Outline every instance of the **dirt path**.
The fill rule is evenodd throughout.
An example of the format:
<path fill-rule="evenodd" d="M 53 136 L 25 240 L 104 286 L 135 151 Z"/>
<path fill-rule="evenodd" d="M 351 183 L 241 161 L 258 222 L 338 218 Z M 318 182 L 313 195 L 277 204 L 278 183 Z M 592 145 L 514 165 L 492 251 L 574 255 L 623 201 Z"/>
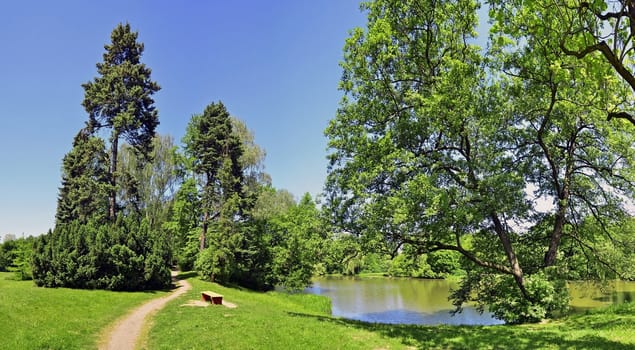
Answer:
<path fill-rule="evenodd" d="M 166 303 L 178 297 L 191 289 L 191 285 L 186 280 L 177 281 L 178 288 L 165 297 L 152 300 L 135 309 L 129 314 L 116 322 L 114 326 L 109 327 L 110 331 L 102 337 L 99 346 L 99 350 L 134 350 L 139 340 L 143 327 L 145 321 L 148 316 L 164 307 Z"/>

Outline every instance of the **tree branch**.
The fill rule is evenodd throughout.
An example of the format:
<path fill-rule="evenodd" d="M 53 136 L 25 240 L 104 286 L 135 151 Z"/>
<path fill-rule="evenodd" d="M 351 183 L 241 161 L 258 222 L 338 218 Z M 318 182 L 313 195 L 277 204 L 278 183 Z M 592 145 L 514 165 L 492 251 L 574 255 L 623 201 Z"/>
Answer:
<path fill-rule="evenodd" d="M 626 68 L 606 43 L 605 41 L 601 41 L 597 44 L 588 46 L 579 51 L 570 50 L 566 48 L 563 37 L 560 43 L 560 47 L 565 54 L 581 59 L 590 54 L 597 51 L 601 52 L 604 56 L 617 72 L 629 85 L 635 92 L 635 76 L 630 72 Z"/>
<path fill-rule="evenodd" d="M 428 243 L 424 250 L 427 252 L 431 252 L 443 250 L 447 250 L 456 251 L 460 253 L 465 257 L 476 264 L 482 267 L 489 268 L 506 274 L 513 275 L 512 271 L 509 267 L 488 261 L 482 260 L 477 257 L 467 250 L 463 248 L 460 244 L 454 245 L 450 245 L 439 242 L 433 241 Z M 412 244 L 416 246 L 426 245 L 424 242 L 422 242 L 406 238 L 402 239 L 405 243 Z"/>
<path fill-rule="evenodd" d="M 625 119 L 632 123 L 634 126 L 635 124 L 635 117 L 629 113 L 625 112 L 621 111 L 623 112 L 612 112 L 608 113 L 607 121 L 609 121 L 614 118 L 621 119 Z"/>

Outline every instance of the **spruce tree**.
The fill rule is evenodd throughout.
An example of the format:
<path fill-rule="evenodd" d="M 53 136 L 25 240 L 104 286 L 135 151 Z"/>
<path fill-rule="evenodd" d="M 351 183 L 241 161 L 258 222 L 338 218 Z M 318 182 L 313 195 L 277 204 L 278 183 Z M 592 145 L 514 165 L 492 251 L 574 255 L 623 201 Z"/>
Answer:
<path fill-rule="evenodd" d="M 209 104 L 202 114 L 193 116 L 188 126 L 184 140 L 186 154 L 194 160 L 192 165 L 194 173 L 203 177 L 202 192 L 202 231 L 200 239 L 200 249 L 203 250 L 206 246 L 207 231 L 210 222 L 215 220 L 224 222 L 233 220 L 233 215 L 240 210 L 240 198 L 242 198 L 242 168 L 239 160 L 243 152 L 240 139 L 233 131 L 230 116 L 222 102 Z"/>
<path fill-rule="evenodd" d="M 62 168 L 62 186 L 59 193 L 56 217 L 56 223 L 68 223 L 75 220 L 85 223 L 91 218 L 101 222 L 107 217 L 108 209 L 108 189 L 109 185 L 108 158 L 103 140 L 90 134 L 87 129 L 83 129 L 75 136 L 72 150 L 64 156 Z"/>
<path fill-rule="evenodd" d="M 142 155 L 148 156 L 152 148 L 152 140 L 155 134 L 155 130 L 159 123 L 157 113 L 152 95 L 160 89 L 159 85 L 151 79 L 151 71 L 145 64 L 141 63 L 141 57 L 144 50 L 144 44 L 137 42 L 138 32 L 132 32 L 129 24 L 119 24 L 113 31 L 111 35 L 111 44 L 104 46 L 106 51 L 103 55 L 103 62 L 97 64 L 98 76 L 91 81 L 83 85 L 85 96 L 82 104 L 89 115 L 88 125 L 91 132 L 96 132 L 104 127 L 110 131 L 109 141 L 110 145 L 110 179 L 109 210 L 108 214 L 111 221 L 115 221 L 117 206 L 116 198 L 117 188 L 117 166 L 119 142 L 122 138 L 136 149 Z"/>
<path fill-rule="evenodd" d="M 136 42 L 137 33 L 131 32 L 129 24 L 117 26 L 111 34 L 112 43 L 105 46 L 104 62 L 97 64 L 99 76 L 92 81 L 83 85 L 85 92 L 83 104 L 89 116 L 86 125 L 74 139 L 73 148 L 63 159 L 63 178 L 58 201 L 57 222 L 54 230 L 38 238 L 34 248 L 33 277 L 38 286 L 120 290 L 136 290 L 164 288 L 171 284 L 169 265 L 172 259 L 167 235 L 161 230 L 152 228 L 149 220 L 136 215 L 117 215 L 117 194 L 130 189 L 118 185 L 117 166 L 119 141 L 134 148 L 136 154 L 145 157 L 144 162 L 151 160 L 152 142 L 158 122 L 157 113 L 151 96 L 160 88 L 150 77 L 151 70 L 139 62 L 144 45 Z M 100 137 L 109 134 L 108 143 Z M 106 151 L 107 143 L 111 150 Z"/>

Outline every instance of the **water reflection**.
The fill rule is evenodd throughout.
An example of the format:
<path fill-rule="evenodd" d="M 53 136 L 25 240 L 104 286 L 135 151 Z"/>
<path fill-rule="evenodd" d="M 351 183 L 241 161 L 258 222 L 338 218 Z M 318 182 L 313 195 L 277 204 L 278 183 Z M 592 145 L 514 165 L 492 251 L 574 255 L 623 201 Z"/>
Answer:
<path fill-rule="evenodd" d="M 314 284 L 307 292 L 330 297 L 332 302 L 332 314 L 336 316 L 370 322 L 409 324 L 421 324 L 486 325 L 499 324 L 503 322 L 496 319 L 489 313 L 480 314 L 472 307 L 466 306 L 461 314 L 451 315 L 452 305 L 447 299 L 450 292 L 450 287 L 456 287 L 449 282 L 441 280 L 406 279 L 398 278 L 366 278 L 344 277 L 327 277 L 314 280 Z"/>
<path fill-rule="evenodd" d="M 449 313 L 454 308 L 448 300 L 450 289 L 457 287 L 456 283 L 440 280 L 432 280 L 397 278 L 324 277 L 315 279 L 313 286 L 305 290 L 310 293 L 327 296 L 331 299 L 333 316 L 370 322 L 404 324 L 419 324 L 432 325 L 439 324 L 462 325 L 485 325 L 502 324 L 503 322 L 494 318 L 491 313 L 479 314 L 472 306 L 465 306 L 463 312 L 453 316 Z M 619 281 L 600 284 L 585 282 L 575 282 L 569 283 L 572 309 L 576 311 L 605 306 L 614 303 L 631 302 L 635 300 L 635 282 L 624 282 Z"/>
<path fill-rule="evenodd" d="M 571 299 L 570 305 L 574 311 L 579 311 L 616 304 L 635 301 L 635 282 L 615 281 L 609 281 L 604 283 L 594 282 L 570 282 L 568 286 Z"/>

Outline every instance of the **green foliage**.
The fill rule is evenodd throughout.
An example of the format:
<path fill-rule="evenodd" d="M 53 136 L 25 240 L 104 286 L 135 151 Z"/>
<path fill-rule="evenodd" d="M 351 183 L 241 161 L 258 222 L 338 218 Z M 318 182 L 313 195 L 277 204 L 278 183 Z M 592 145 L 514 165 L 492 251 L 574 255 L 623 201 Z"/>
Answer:
<path fill-rule="evenodd" d="M 310 195 L 306 193 L 297 205 L 293 207 L 274 224 L 274 240 L 278 242 L 273 251 L 273 273 L 277 283 L 291 290 L 300 290 L 310 284 L 310 280 L 313 275 L 313 267 L 319 260 L 319 255 L 325 234 L 321 226 L 318 210 Z"/>
<path fill-rule="evenodd" d="M 5 271 L 13 272 L 16 280 L 32 280 L 31 265 L 33 251 L 34 237 L 27 237 L 29 238 L 24 238 L 8 240 L 1 244 L 0 245 L 0 272 Z"/>
<path fill-rule="evenodd" d="M 129 24 L 120 24 L 112 32 L 110 45 L 106 45 L 102 63 L 97 64 L 99 76 L 84 85 L 85 95 L 82 104 L 88 114 L 87 126 L 75 136 L 72 150 L 63 158 L 62 181 L 58 201 L 56 229 L 37 239 L 34 246 L 33 265 L 33 278 L 38 286 L 122 290 L 162 289 L 170 284 L 169 266 L 172 262 L 172 252 L 168 236 L 160 227 L 168 218 L 170 199 L 169 191 L 173 189 L 175 178 L 174 146 L 169 138 L 155 138 L 156 147 L 152 154 L 155 129 L 159 122 L 152 96 L 160 87 L 150 79 L 151 70 L 139 61 L 145 47 L 136 41 L 138 34 L 131 31 Z M 110 130 L 109 146 L 111 151 L 106 152 L 106 143 L 97 136 L 102 127 Z M 123 163 L 118 163 L 120 137 L 128 143 L 122 147 Z M 124 215 L 117 218 L 117 211 L 123 203 Z M 27 267 L 26 255 L 20 263 L 21 270 Z M 151 157 L 156 160 L 150 165 Z"/>
<path fill-rule="evenodd" d="M 106 127 L 111 129 L 111 142 L 115 142 L 121 136 L 130 144 L 144 154 L 149 152 L 155 129 L 158 125 L 158 113 L 154 105 L 153 94 L 160 90 L 159 84 L 151 80 L 151 70 L 140 61 L 144 50 L 144 44 L 137 41 L 138 33 L 131 30 L 130 23 L 116 25 L 111 34 L 111 43 L 104 46 L 106 51 L 103 55 L 103 62 L 97 63 L 97 69 L 99 76 L 84 84 L 85 96 L 82 104 L 89 115 L 89 126 L 91 131 Z"/>
<path fill-rule="evenodd" d="M 194 178 L 187 178 L 181 185 L 175 196 L 174 203 L 172 207 L 172 214 L 170 220 L 164 223 L 163 227 L 168 233 L 171 239 L 171 246 L 178 264 L 182 271 L 189 271 L 193 269 L 197 254 L 199 250 L 199 239 L 200 233 L 199 222 L 201 213 L 199 193 Z"/>
<path fill-rule="evenodd" d="M 387 272 L 390 276 L 401 277 L 409 277 L 417 273 L 417 270 L 419 270 L 419 263 L 418 259 L 412 257 L 405 254 L 399 254 L 392 260 Z"/>
<path fill-rule="evenodd" d="M 14 257 L 17 246 L 15 240 L 5 240 L 4 244 L 0 244 L 0 272 L 5 272 L 12 262 Z"/>
<path fill-rule="evenodd" d="M 190 204 L 196 205 L 201 217 L 200 251 L 194 265 L 203 278 L 223 283 L 234 283 L 260 290 L 268 290 L 279 284 L 291 290 L 301 289 L 310 282 L 321 239 L 317 210 L 310 196 L 305 196 L 297 206 L 287 191 L 277 191 L 268 184 L 270 180 L 263 170 L 264 151 L 255 144 L 253 136 L 244 123 L 231 117 L 221 102 L 209 104 L 203 113 L 192 117 L 183 140 L 191 171 L 202 180 L 196 187 L 190 182 L 182 195 L 178 196 L 169 230 L 179 236 L 178 243 L 185 265 L 190 263 L 191 243 L 194 221 L 183 217 L 182 209 Z M 198 204 L 186 199 L 191 198 L 195 188 L 200 192 Z"/>
<path fill-rule="evenodd" d="M 441 277 L 446 277 L 452 275 L 457 275 L 462 273 L 462 260 L 460 254 L 454 251 L 436 251 L 436 252 L 427 253 L 427 257 L 426 261 L 432 271 L 436 274 Z"/>
<path fill-rule="evenodd" d="M 309 284 L 314 272 L 314 265 L 319 261 L 324 237 L 324 232 L 320 224 L 319 213 L 315 203 L 307 193 L 296 205 L 286 191 L 277 191 L 270 188 L 264 189 L 254 208 L 255 216 L 241 226 L 242 238 L 241 245 L 233 250 L 235 263 L 232 281 L 248 287 L 260 290 L 268 290 L 278 285 L 292 291 L 301 290 Z"/>
<path fill-rule="evenodd" d="M 85 223 L 91 219 L 101 222 L 105 221 L 108 213 L 108 193 L 110 189 L 110 179 L 108 171 L 108 158 L 103 140 L 90 134 L 87 129 L 83 129 L 75 136 L 71 151 L 64 156 L 62 163 L 62 186 L 59 191 L 56 216 L 57 223 L 66 223 L 76 220 Z"/>
<path fill-rule="evenodd" d="M 264 160 L 266 156 L 265 150 L 259 147 L 255 141 L 255 137 L 252 131 L 247 126 L 245 122 L 235 117 L 231 117 L 232 128 L 232 132 L 235 133 L 241 142 L 243 152 L 239 159 L 243 172 L 243 187 L 245 192 L 245 196 L 248 200 L 252 201 L 256 200 L 262 186 L 271 186 L 271 178 L 264 170 Z"/>
<path fill-rule="evenodd" d="M 16 248 L 13 254 L 14 256 L 11 265 L 7 267 L 8 271 L 14 272 L 15 278 L 19 280 L 33 280 L 32 271 L 32 262 L 34 238 L 29 236 L 29 238 L 16 240 Z"/>
<path fill-rule="evenodd" d="M 563 264 L 567 272 L 566 279 L 575 280 L 599 280 L 597 281 L 616 279 L 635 280 L 635 271 L 632 267 L 635 263 L 635 220 L 631 218 L 626 218 L 604 228 L 601 223 L 591 217 L 579 226 L 578 230 L 563 242 L 562 256 Z"/>
<path fill-rule="evenodd" d="M 162 289 L 170 285 L 171 281 L 169 266 L 171 259 L 167 238 L 162 232 L 151 232 L 147 223 L 120 219 L 117 223 L 102 225 L 90 221 L 84 224 L 78 221 L 57 225 L 55 230 L 37 238 L 34 246 L 33 267 L 33 278 L 38 286 L 92 289 L 129 290 Z"/>
<path fill-rule="evenodd" d="M 180 176 L 178 172 L 178 159 L 173 139 L 169 136 L 157 135 L 152 142 L 152 150 L 148 158 L 139 153 L 136 149 L 127 144 L 121 145 L 119 153 L 118 171 L 120 175 L 119 206 L 123 211 L 125 215 L 134 215 L 145 218 L 149 223 L 152 229 L 159 229 L 169 219 L 177 186 L 180 180 Z"/>
<path fill-rule="evenodd" d="M 632 97 L 602 59 L 588 54 L 583 61 L 564 52 L 562 31 L 572 27 L 562 23 L 572 17 L 561 16 L 562 5 L 538 1 L 493 1 L 490 10 L 492 28 L 487 50 L 475 46 L 478 2 L 467 0 L 434 2 L 377 0 L 363 4 L 368 17 L 366 28 L 352 31 L 344 47 L 343 73 L 340 87 L 345 94 L 338 111 L 326 130 L 331 150 L 325 207 L 336 229 L 359 236 L 362 244 L 395 256 L 402 245 L 411 245 L 417 254 L 394 258 L 393 273 L 427 275 L 433 266 L 441 274 L 478 265 L 497 280 L 512 281 L 519 296 L 538 310 L 534 313 L 524 311 L 528 306 L 509 309 L 520 314 L 520 323 L 559 308 L 556 303 L 531 296 L 547 288 L 534 280 L 547 268 L 566 269 L 589 262 L 594 269 L 608 271 L 607 276 L 625 273 L 616 255 L 608 254 L 610 247 L 620 245 L 609 228 L 618 225 L 627 214 L 625 207 L 635 190 L 635 135 L 624 129 L 624 117 L 611 112 L 632 105 Z M 488 302 L 495 308 L 507 298 L 504 293 L 493 293 Z M 464 257 L 431 255 L 421 262 L 421 254 L 449 251 Z M 597 231 L 584 228 L 591 218 L 597 222 Z M 499 282 L 484 284 L 484 288 L 496 288 Z M 512 294 L 510 285 L 502 289 Z M 576 43 L 584 42 L 578 33 Z M 537 202 L 552 203 L 538 207 Z"/>
<path fill-rule="evenodd" d="M 235 264 L 234 253 L 229 245 L 218 243 L 211 237 L 209 247 L 199 253 L 194 266 L 201 276 L 203 278 L 210 281 L 218 281 L 221 283 L 227 283 L 231 281 L 232 273 L 234 272 Z"/>
<path fill-rule="evenodd" d="M 546 349 L 560 350 L 565 349 L 629 349 L 635 347 L 635 304 L 631 303 L 574 315 L 565 318 L 539 324 L 487 326 L 464 326 L 444 325 L 432 326 L 368 323 L 331 317 L 328 299 L 319 296 L 303 294 L 260 293 L 238 288 L 230 288 L 192 278 L 193 289 L 158 312 L 154 325 L 150 332 L 147 347 L 153 349 L 171 349 L 175 348 L 200 349 L 218 348 L 227 349 L 320 349 L 331 348 L 354 349 L 441 349 L 469 350 L 474 349 L 519 349 L 523 350 Z M 224 299 L 238 305 L 236 309 L 216 308 L 186 308 L 181 306 L 185 301 L 200 298 L 199 290 L 214 290 L 224 295 Z"/>
<path fill-rule="evenodd" d="M 110 148 L 109 155 L 110 165 L 108 172 L 111 186 L 109 196 L 109 219 L 115 221 L 117 208 L 116 193 L 118 163 L 119 140 L 122 138 L 144 156 L 149 156 L 152 146 L 152 140 L 155 135 L 155 130 L 159 123 L 158 112 L 155 107 L 152 95 L 160 90 L 159 84 L 151 80 L 151 70 L 141 62 L 141 57 L 144 50 L 144 44 L 137 42 L 138 33 L 132 31 L 129 24 L 120 24 L 111 32 L 111 43 L 105 46 L 106 51 L 103 55 L 103 62 L 97 64 L 98 76 L 91 81 L 82 85 L 86 94 L 82 103 L 89 117 L 87 129 L 90 133 L 94 133 L 103 128 L 110 129 Z"/>
<path fill-rule="evenodd" d="M 461 282 L 460 288 L 452 292 L 451 298 L 459 311 L 462 304 L 469 301 L 473 302 L 477 305 L 477 309 L 481 312 L 486 309 L 493 313 L 496 318 L 503 320 L 508 324 L 535 323 L 547 318 L 565 314 L 569 307 L 569 297 L 565 280 L 554 276 L 549 276 L 543 271 L 525 277 L 525 284 L 527 291 L 527 296 L 521 294 L 511 276 L 484 273 L 480 268 L 469 272 Z M 553 270 L 548 270 L 546 272 L 552 274 Z"/>
<path fill-rule="evenodd" d="M 200 243 L 200 250 L 205 249 L 208 245 L 207 239 L 208 227 L 213 224 L 218 233 L 222 235 L 223 231 L 233 226 L 235 216 L 239 215 L 244 205 L 243 176 L 243 170 L 240 161 L 243 151 L 241 141 L 236 133 L 234 133 L 230 116 L 222 102 L 209 104 L 202 114 L 192 116 L 183 139 L 185 154 L 190 161 L 191 171 L 196 175 L 202 177 L 200 201 L 202 216 L 202 231 Z M 222 242 L 228 242 L 224 238 Z"/>
<path fill-rule="evenodd" d="M 362 262 L 362 273 L 382 273 L 387 271 L 389 265 L 387 257 L 381 255 L 377 253 L 368 253 L 363 255 Z"/>
<path fill-rule="evenodd" d="M 247 220 L 240 225 L 243 239 L 240 249 L 236 253 L 236 259 L 237 265 L 234 272 L 233 280 L 241 285 L 258 290 L 272 290 L 279 280 L 274 270 L 274 259 L 279 254 L 284 254 L 287 237 L 282 236 L 280 227 L 289 212 L 296 204 L 291 194 L 287 191 L 277 190 L 270 186 L 262 186 L 255 204 L 248 213 Z M 284 259 L 278 258 L 278 262 Z"/>
<path fill-rule="evenodd" d="M 355 274 L 361 272 L 362 262 L 362 247 L 357 237 L 349 234 L 341 234 L 330 237 L 324 244 L 323 258 L 321 262 L 326 274 L 332 274 L 339 273 L 349 275 Z"/>

